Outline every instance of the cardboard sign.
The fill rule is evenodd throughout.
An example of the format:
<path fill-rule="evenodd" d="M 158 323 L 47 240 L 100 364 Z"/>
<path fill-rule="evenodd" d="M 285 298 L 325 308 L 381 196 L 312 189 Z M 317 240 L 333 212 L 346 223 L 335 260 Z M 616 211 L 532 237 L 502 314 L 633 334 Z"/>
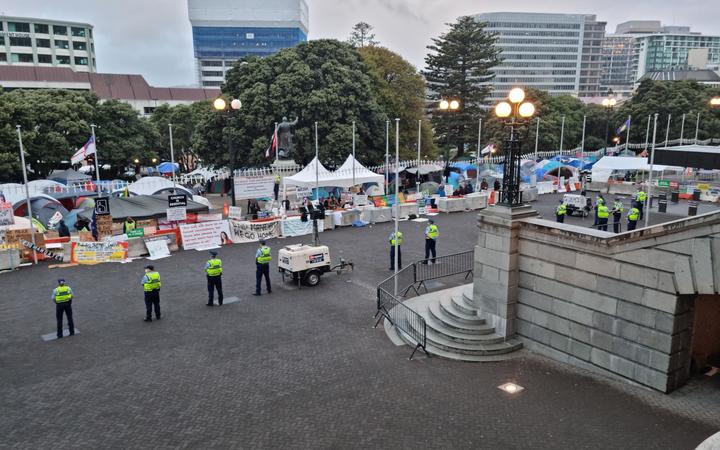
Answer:
<path fill-rule="evenodd" d="M 14 216 L 12 206 L 12 204 L 5 202 L 0 202 L 0 226 L 6 226 L 14 224 Z"/>
<path fill-rule="evenodd" d="M 227 233 L 231 243 L 257 242 L 261 239 L 271 239 L 279 236 L 278 221 L 262 222 L 254 222 L 229 220 L 227 223 Z"/>
<path fill-rule="evenodd" d="M 128 256 L 128 242 L 72 242 L 72 262 L 82 264 L 95 264 L 111 262 L 122 262 L 126 260 Z"/>
<path fill-rule="evenodd" d="M 230 205 L 229 210 L 228 218 L 234 220 L 243 220 L 241 207 L 231 206 Z"/>
<path fill-rule="evenodd" d="M 111 236 L 113 233 L 113 224 L 111 215 L 103 215 L 101 216 L 96 216 L 96 225 L 98 233 L 98 238 L 101 239 L 107 236 Z"/>
<path fill-rule="evenodd" d="M 234 194 L 236 200 L 266 198 L 273 198 L 274 194 L 275 180 L 274 176 L 259 176 L 255 177 L 234 177 Z"/>
<path fill-rule="evenodd" d="M 194 249 L 210 248 L 220 246 L 221 242 L 221 233 L 224 231 L 223 228 L 224 221 L 216 221 L 214 222 L 202 222 L 190 224 L 181 224 L 180 228 L 183 247 L 185 250 Z"/>
<path fill-rule="evenodd" d="M 146 240 L 145 244 L 147 248 L 150 255 L 149 259 L 158 259 L 170 256 L 170 252 L 167 245 L 167 241 L 163 239 L 147 241 Z"/>
<path fill-rule="evenodd" d="M 168 221 L 182 221 L 186 220 L 187 216 L 187 211 L 185 207 L 176 207 L 174 208 L 168 208 L 166 211 Z"/>

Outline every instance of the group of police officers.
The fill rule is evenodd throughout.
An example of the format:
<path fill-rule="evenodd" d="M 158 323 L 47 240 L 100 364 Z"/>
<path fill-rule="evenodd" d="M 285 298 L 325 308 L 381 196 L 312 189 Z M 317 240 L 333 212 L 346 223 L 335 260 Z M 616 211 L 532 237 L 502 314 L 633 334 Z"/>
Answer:
<path fill-rule="evenodd" d="M 608 207 L 603 196 L 598 195 L 594 209 L 595 210 L 593 227 L 603 231 L 608 231 L 608 222 L 611 214 L 613 217 L 613 230 L 616 234 L 621 232 L 621 221 L 624 210 L 624 205 L 621 198 L 614 198 L 612 209 Z M 628 225 L 627 226 L 628 231 L 636 230 L 637 222 L 644 217 L 644 205 L 647 200 L 647 194 L 640 189 L 633 197 L 632 205 L 627 214 Z M 555 212 L 557 222 L 564 223 L 564 219 L 568 212 L 567 205 L 561 200 Z"/>
<path fill-rule="evenodd" d="M 144 321 L 151 323 L 154 310 L 155 320 L 161 320 L 160 296 L 161 282 L 160 274 L 155 270 L 153 265 L 144 266 L 145 273 L 141 280 L 141 284 L 143 288 L 146 313 Z M 70 337 L 75 334 L 72 306 L 73 292 L 64 279 L 58 279 L 58 286 L 54 288 L 51 297 L 56 305 L 57 339 L 63 338 L 63 315 L 66 316 Z M 205 263 L 204 270 L 207 279 L 208 299 L 207 306 L 214 306 L 214 294 L 217 290 L 219 307 L 223 304 L 222 272 L 222 260 L 217 257 L 218 253 L 214 251 L 210 251 L 211 258 Z M 269 275 L 269 267 L 272 260 L 271 248 L 267 246 L 265 240 L 260 240 L 260 246 L 255 253 L 256 271 L 256 289 L 254 295 L 261 296 L 261 281 L 264 276 L 268 294 L 272 292 Z"/>
<path fill-rule="evenodd" d="M 428 260 L 432 263 L 436 263 L 436 245 L 439 235 L 439 231 L 438 227 L 433 220 L 429 220 L 424 232 L 425 244 L 425 259 L 424 264 L 428 264 Z M 388 241 L 390 245 L 390 266 L 388 270 L 395 270 L 395 250 L 397 247 L 398 257 L 398 270 L 402 269 L 402 258 L 401 247 L 403 240 L 403 233 L 398 230 L 398 232 L 393 231 L 390 235 Z M 430 255 L 432 255 L 432 259 L 430 259 Z"/>

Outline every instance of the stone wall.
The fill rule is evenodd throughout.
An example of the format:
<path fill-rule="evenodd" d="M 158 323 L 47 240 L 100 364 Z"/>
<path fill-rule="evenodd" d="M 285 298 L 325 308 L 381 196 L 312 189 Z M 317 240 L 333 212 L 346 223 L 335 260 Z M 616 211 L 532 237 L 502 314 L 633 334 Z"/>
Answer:
<path fill-rule="evenodd" d="M 512 291 L 482 271 L 489 261 L 504 261 L 488 243 L 488 235 L 497 232 L 497 226 L 488 227 L 488 221 L 482 212 L 479 219 L 480 237 L 476 255 L 475 298 L 485 317 L 492 318 L 492 311 L 504 310 L 501 304 L 491 305 L 483 292 L 488 289 L 496 299 L 506 292 L 504 315 L 513 326 L 507 328 L 507 337 L 515 330 L 527 347 L 561 361 L 626 378 L 662 391 L 667 392 L 682 384 L 689 376 L 694 301 L 696 294 L 715 294 L 720 283 L 720 262 L 720 212 L 619 235 L 532 218 L 520 219 L 512 234 L 517 236 L 517 253 L 508 269 L 517 268 L 517 286 Z M 504 280 L 515 280 L 514 274 L 508 273 Z"/>

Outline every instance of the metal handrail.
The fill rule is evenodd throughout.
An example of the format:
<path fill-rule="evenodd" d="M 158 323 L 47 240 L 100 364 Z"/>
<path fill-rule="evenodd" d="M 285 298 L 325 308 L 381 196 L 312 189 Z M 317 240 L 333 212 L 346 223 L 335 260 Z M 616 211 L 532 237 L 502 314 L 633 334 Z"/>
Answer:
<path fill-rule="evenodd" d="M 384 318 L 397 328 L 416 345 L 409 359 L 412 359 L 418 349 L 422 349 L 425 354 L 429 356 L 426 349 L 427 339 L 427 327 L 425 319 L 417 312 L 402 303 L 412 289 L 416 295 L 420 295 L 420 289 L 424 288 L 425 292 L 429 292 L 425 282 L 445 277 L 464 274 L 466 279 L 473 273 L 474 263 L 474 250 L 464 252 L 432 258 L 415 262 L 382 281 L 377 288 L 377 310 L 375 317 L 380 316 L 375 324 L 376 328 L 380 322 Z M 394 294 L 396 278 L 398 282 L 398 294 Z M 400 284 L 401 279 L 404 283 Z"/>

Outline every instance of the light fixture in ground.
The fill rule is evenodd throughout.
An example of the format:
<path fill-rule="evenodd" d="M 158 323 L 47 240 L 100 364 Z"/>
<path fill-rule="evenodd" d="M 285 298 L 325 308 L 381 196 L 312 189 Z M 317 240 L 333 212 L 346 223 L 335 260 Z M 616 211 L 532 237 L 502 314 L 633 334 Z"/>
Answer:
<path fill-rule="evenodd" d="M 498 386 L 499 389 L 509 394 L 516 394 L 525 389 L 521 386 L 517 384 L 510 382 L 502 385 Z"/>

